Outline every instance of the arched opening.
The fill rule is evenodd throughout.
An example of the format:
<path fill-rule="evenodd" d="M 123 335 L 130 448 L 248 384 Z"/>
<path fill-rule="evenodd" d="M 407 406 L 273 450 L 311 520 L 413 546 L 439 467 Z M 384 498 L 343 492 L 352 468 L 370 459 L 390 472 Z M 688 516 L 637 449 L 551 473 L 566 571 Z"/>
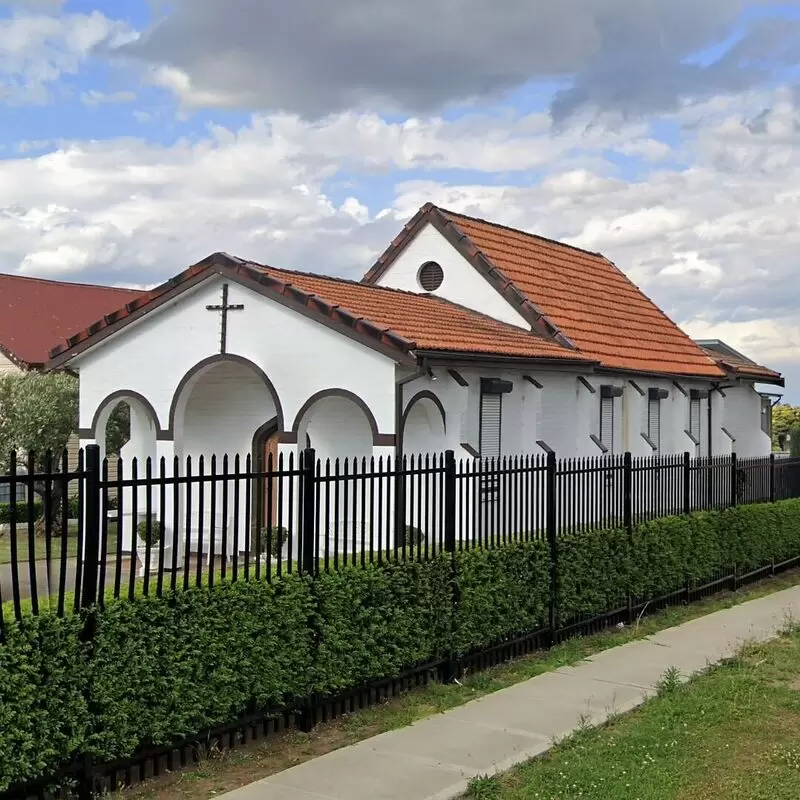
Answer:
<path fill-rule="evenodd" d="M 294 425 L 300 450 L 308 443 L 314 447 L 321 474 L 339 475 L 339 480 L 322 486 L 330 486 L 330 491 L 320 490 L 320 552 L 337 553 L 342 556 L 378 545 L 376 537 L 379 530 L 384 547 L 390 534 L 387 509 L 389 495 L 387 486 L 379 489 L 377 480 L 362 479 L 365 467 L 368 473 L 378 426 L 371 412 L 361 399 L 343 390 L 328 390 L 312 397 L 300 411 Z M 380 517 L 382 525 L 376 524 Z"/>
<path fill-rule="evenodd" d="M 265 516 L 266 504 L 264 498 L 272 483 L 262 480 L 252 487 L 254 493 L 253 516 L 249 519 L 244 501 L 247 478 L 236 476 L 246 474 L 249 458 L 251 470 L 265 470 L 270 452 L 273 457 L 273 468 L 278 469 L 277 447 L 283 424 L 280 403 L 272 385 L 260 369 L 244 359 L 234 356 L 217 356 L 200 363 L 181 381 L 173 401 L 170 417 L 175 440 L 175 450 L 185 471 L 189 458 L 193 475 L 214 473 L 228 476 L 211 485 L 207 480 L 202 483 L 202 498 L 198 486 L 191 500 L 190 545 L 194 552 L 221 557 L 229 557 L 253 548 L 252 523 L 271 524 Z"/>
<path fill-rule="evenodd" d="M 442 454 L 446 448 L 446 417 L 444 408 L 438 397 L 432 391 L 422 390 L 409 401 L 402 418 L 402 442 L 404 461 L 408 473 L 400 490 L 404 494 L 405 515 L 404 526 L 400 533 L 399 541 L 407 545 L 424 547 L 426 540 L 430 543 L 433 539 L 440 542 L 442 533 L 439 522 L 429 514 L 429 495 L 437 490 L 435 478 L 426 472 L 428 468 L 441 465 Z"/>
<path fill-rule="evenodd" d="M 320 393 L 306 403 L 296 419 L 294 429 L 297 434 L 299 447 L 313 446 L 317 456 L 323 463 L 328 459 L 352 460 L 371 457 L 377 426 L 369 409 L 360 399 L 342 390 L 331 390 Z"/>
<path fill-rule="evenodd" d="M 402 438 L 404 455 L 417 457 L 421 455 L 438 453 L 444 450 L 446 445 L 446 420 L 445 411 L 438 397 L 431 392 L 423 391 L 413 397 L 406 408 L 402 421 L 403 425 Z"/>
<path fill-rule="evenodd" d="M 113 484 L 120 476 L 124 480 L 132 478 L 134 468 L 138 479 L 146 478 L 149 462 L 152 476 L 159 476 L 160 470 L 157 448 L 159 425 L 154 410 L 148 401 L 137 393 L 122 390 L 113 394 L 106 399 L 95 414 L 92 427 L 95 440 L 100 448 L 101 458 L 107 459 L 108 480 L 111 485 L 107 491 L 109 505 L 117 507 L 114 521 L 109 523 L 109 533 L 116 542 L 115 526 L 120 526 L 122 531 L 122 548 L 124 552 L 136 553 L 139 537 L 136 529 L 141 523 L 146 522 L 148 503 L 148 489 L 141 485 L 125 487 L 118 493 Z M 158 508 L 158 490 L 154 486 L 150 490 L 150 508 Z M 122 475 L 118 472 L 121 459 Z"/>

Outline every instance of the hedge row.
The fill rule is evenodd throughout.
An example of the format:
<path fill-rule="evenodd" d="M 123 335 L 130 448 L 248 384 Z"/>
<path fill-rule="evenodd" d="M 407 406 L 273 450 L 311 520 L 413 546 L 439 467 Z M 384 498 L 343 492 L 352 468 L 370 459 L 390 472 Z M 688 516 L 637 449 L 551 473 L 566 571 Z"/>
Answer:
<path fill-rule="evenodd" d="M 465 653 L 547 625 L 550 594 L 549 551 L 544 542 L 529 542 L 435 558 L 427 562 L 390 563 L 365 568 L 350 567 L 313 579 L 292 575 L 277 582 L 223 583 L 212 588 L 194 588 L 163 599 L 141 597 L 108 603 L 97 615 L 95 636 L 90 644 L 81 643 L 82 618 L 42 616 L 6 625 L 6 642 L 0 646 L 0 789 L 50 774 L 58 764 L 80 753 L 103 760 L 127 757 L 141 745 L 165 743 L 232 720 L 250 710 L 299 704 L 312 693 L 333 693 L 459 653 Z M 559 539 L 558 608 L 561 621 L 615 609 L 628 594 L 643 598 L 657 596 L 732 571 L 734 564 L 742 572 L 800 555 L 800 500 L 653 521 L 630 534 L 617 530 L 566 536 Z"/>
<path fill-rule="evenodd" d="M 29 505 L 27 501 L 19 501 L 15 507 L 14 515 L 16 518 L 16 524 L 25 524 L 30 520 Z M 10 503 L 0 503 L 0 525 L 10 524 L 12 520 L 12 507 Z M 35 501 L 33 505 L 33 517 L 34 521 L 41 517 L 43 507 L 41 501 Z"/>

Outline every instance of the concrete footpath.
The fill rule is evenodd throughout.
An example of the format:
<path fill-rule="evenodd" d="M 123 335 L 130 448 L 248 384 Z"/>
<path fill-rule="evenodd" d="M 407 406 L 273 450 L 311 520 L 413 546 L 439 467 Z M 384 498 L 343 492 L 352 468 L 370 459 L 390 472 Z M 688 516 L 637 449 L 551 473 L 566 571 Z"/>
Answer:
<path fill-rule="evenodd" d="M 473 777 L 505 770 L 522 761 L 541 754 L 583 724 L 599 725 L 613 714 L 629 711 L 651 696 L 667 668 L 676 666 L 686 678 L 735 653 L 743 644 L 773 638 L 790 620 L 800 620 L 800 586 L 687 622 L 644 639 L 604 651 L 573 666 L 561 668 L 481 698 L 454 709 L 333 752 L 224 795 L 225 800 L 444 800 L 461 797 Z"/>

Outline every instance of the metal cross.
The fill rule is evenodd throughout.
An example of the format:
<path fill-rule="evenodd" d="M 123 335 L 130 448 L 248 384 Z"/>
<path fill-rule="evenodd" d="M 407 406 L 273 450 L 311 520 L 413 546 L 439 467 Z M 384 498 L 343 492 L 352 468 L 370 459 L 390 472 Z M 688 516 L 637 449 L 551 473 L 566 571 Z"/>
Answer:
<path fill-rule="evenodd" d="M 221 324 L 220 353 L 224 354 L 226 350 L 227 320 L 227 315 L 228 311 L 244 310 L 244 304 L 228 304 L 228 291 L 229 287 L 227 283 L 222 284 L 222 300 L 221 304 L 213 305 L 207 305 L 206 309 L 212 311 L 221 311 Z"/>

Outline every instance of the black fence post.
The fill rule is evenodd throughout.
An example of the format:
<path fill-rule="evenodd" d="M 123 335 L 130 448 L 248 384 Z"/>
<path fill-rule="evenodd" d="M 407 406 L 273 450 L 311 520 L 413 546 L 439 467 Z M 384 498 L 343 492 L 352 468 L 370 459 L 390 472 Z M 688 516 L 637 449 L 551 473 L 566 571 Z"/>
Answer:
<path fill-rule="evenodd" d="M 769 455 L 769 502 L 774 504 L 776 495 L 775 488 L 775 454 L 774 452 Z"/>
<path fill-rule="evenodd" d="M 445 453 L 444 498 L 444 546 L 445 552 L 451 553 L 455 552 L 456 546 L 456 464 L 454 451 L 448 449 Z"/>
<path fill-rule="evenodd" d="M 623 524 L 630 542 L 632 535 L 633 521 L 632 498 L 633 470 L 632 459 L 632 455 L 629 451 L 624 453 L 623 458 Z M 629 625 L 633 624 L 634 619 L 633 610 L 633 598 L 629 588 L 627 595 L 627 620 Z"/>
<path fill-rule="evenodd" d="M 683 455 L 683 512 L 686 516 L 691 513 L 691 458 L 690 454 L 687 450 Z"/>
<path fill-rule="evenodd" d="M 731 452 L 731 490 L 730 503 L 731 507 L 736 507 L 738 500 L 738 462 L 736 452 Z"/>
<path fill-rule="evenodd" d="M 630 534 L 632 530 L 632 474 L 633 470 L 632 465 L 632 456 L 630 452 L 625 452 L 623 458 L 623 523 L 626 531 Z"/>
<path fill-rule="evenodd" d="M 444 485 L 443 489 L 444 515 L 444 552 L 449 555 L 450 566 L 451 600 L 451 621 L 455 621 L 458 611 L 460 596 L 456 561 L 455 557 L 456 545 L 456 511 L 457 507 L 456 492 L 456 464 L 454 451 L 446 450 L 444 457 Z M 452 642 L 448 651 L 447 678 L 456 680 L 460 677 L 461 669 L 458 656 L 454 649 Z"/>
<path fill-rule="evenodd" d="M 556 644 L 558 640 L 559 617 L 558 610 L 558 551 L 557 528 L 557 465 L 555 452 L 550 451 L 547 455 L 546 470 L 546 532 L 550 555 L 550 591 L 549 614 L 549 631 L 551 643 Z"/>
<path fill-rule="evenodd" d="M 83 572 L 81 600 L 81 608 L 90 608 L 98 599 L 98 571 L 100 554 L 101 510 L 100 469 L 100 449 L 97 444 L 86 446 L 85 456 L 84 513 L 84 537 Z"/>
<path fill-rule="evenodd" d="M 314 448 L 308 448 L 303 451 L 301 469 L 301 491 L 302 501 L 301 524 L 301 550 L 299 562 L 301 572 L 307 574 L 316 574 L 317 570 L 316 557 L 316 527 L 315 523 L 316 511 L 316 456 Z"/>

